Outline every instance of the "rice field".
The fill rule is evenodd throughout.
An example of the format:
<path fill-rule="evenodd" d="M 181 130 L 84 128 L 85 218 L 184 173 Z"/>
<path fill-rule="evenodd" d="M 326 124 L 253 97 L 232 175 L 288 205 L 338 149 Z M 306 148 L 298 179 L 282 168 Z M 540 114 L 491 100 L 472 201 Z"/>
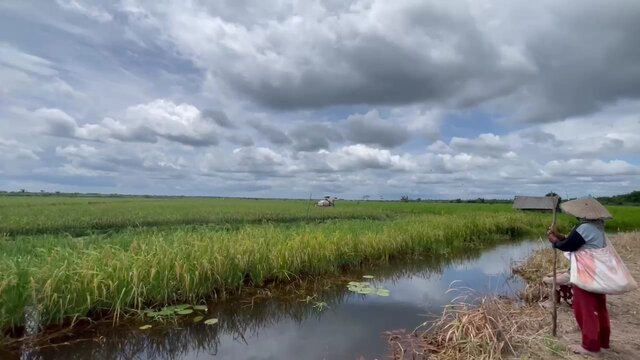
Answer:
<path fill-rule="evenodd" d="M 208 299 L 219 298 L 248 286 L 259 286 L 273 282 L 291 282 L 310 276 L 338 274 L 352 269 L 409 257 L 427 257 L 448 258 L 523 235 L 543 233 L 550 220 L 550 214 L 514 212 L 508 204 L 481 204 L 342 202 L 334 208 L 314 208 L 306 201 L 217 199 L 75 198 L 52 197 L 0 197 L 0 300 L 0 327 L 5 331 L 25 326 L 25 312 L 36 308 L 42 325 L 68 324 L 74 320 L 106 314 L 115 320 L 148 308 L 173 303 L 200 303 Z M 640 225 L 640 207 L 609 207 L 616 218 L 608 225 L 609 229 L 629 230 Z M 569 229 L 571 218 L 560 216 L 560 228 Z"/>

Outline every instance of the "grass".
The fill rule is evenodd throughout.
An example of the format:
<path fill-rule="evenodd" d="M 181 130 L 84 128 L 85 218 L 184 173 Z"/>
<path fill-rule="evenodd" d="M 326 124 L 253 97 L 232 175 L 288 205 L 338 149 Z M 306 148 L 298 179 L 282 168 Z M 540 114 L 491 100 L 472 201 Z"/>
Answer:
<path fill-rule="evenodd" d="M 428 328 L 418 333 L 418 329 L 410 334 L 394 334 L 389 339 L 393 360 L 418 359 L 481 359 L 489 360 L 507 358 L 532 358 L 547 359 L 548 355 L 546 349 L 541 356 L 534 356 L 533 345 L 544 344 L 543 348 L 548 349 L 557 346 L 547 338 L 548 327 L 545 321 L 547 313 L 538 306 L 519 306 L 514 300 L 485 297 L 476 304 L 468 303 L 462 298 L 445 307 L 441 318 L 436 321 Z M 528 357 L 522 357 L 521 350 L 526 347 Z"/>
<path fill-rule="evenodd" d="M 24 326 L 24 314 L 30 307 L 39 310 L 42 325 L 68 323 L 75 319 L 105 315 L 117 319 L 145 308 L 174 303 L 195 303 L 237 292 L 244 287 L 259 286 L 273 282 L 290 282 L 310 276 L 341 273 L 347 270 L 409 257 L 427 257 L 448 258 L 488 246 L 506 238 L 544 231 L 549 221 L 549 214 L 516 213 L 508 205 L 345 202 L 332 209 L 309 208 L 309 203 L 305 201 L 181 199 L 140 199 L 30 198 L 0 198 L 0 231 L 6 235 L 0 241 L 0 330 L 18 329 Z M 640 218 L 640 208 L 612 209 L 621 227 L 636 224 L 627 217 Z M 569 217 L 560 217 L 560 228 L 566 230 L 571 226 Z"/>

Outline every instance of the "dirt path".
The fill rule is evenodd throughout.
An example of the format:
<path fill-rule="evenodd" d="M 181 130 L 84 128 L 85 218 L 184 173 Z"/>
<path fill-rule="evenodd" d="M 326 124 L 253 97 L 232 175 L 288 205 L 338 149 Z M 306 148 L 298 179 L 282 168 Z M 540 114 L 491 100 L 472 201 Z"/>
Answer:
<path fill-rule="evenodd" d="M 626 294 L 608 296 L 607 301 L 612 329 L 611 340 L 611 349 L 600 353 L 595 358 L 606 359 L 613 359 L 636 360 L 640 359 L 640 289 Z M 612 241 L 617 251 L 637 281 L 640 281 L 640 232 L 613 236 Z M 564 305 L 559 308 L 558 314 L 559 334 L 562 344 L 579 344 L 581 340 L 581 335 L 576 323 L 572 310 L 569 306 Z M 593 356 L 568 355 L 568 359 L 577 359 L 594 358 Z"/>

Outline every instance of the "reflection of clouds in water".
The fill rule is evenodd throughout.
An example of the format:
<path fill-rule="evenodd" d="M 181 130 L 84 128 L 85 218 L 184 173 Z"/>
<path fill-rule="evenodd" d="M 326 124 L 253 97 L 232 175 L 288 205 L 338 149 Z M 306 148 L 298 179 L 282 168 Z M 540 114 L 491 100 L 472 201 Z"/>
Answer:
<path fill-rule="evenodd" d="M 281 321 L 246 338 L 248 345 L 240 340 L 235 340 L 231 334 L 222 334 L 216 359 L 250 359 L 254 360 L 287 359 L 304 359 L 308 358 L 319 359 L 355 359 L 362 355 L 368 359 L 384 352 L 385 342 L 380 340 L 382 331 L 415 324 L 419 311 L 413 306 L 404 306 L 397 304 L 378 304 L 361 302 L 343 304 L 337 308 L 325 311 L 321 319 L 307 319 L 300 324 L 287 320 Z M 186 354 L 185 359 L 207 359 L 208 354 Z"/>
<path fill-rule="evenodd" d="M 543 247 L 544 243 L 537 241 L 530 241 L 516 244 L 500 245 L 493 249 L 485 252 L 477 259 L 466 261 L 461 264 L 451 266 L 451 268 L 457 271 L 479 271 L 486 275 L 498 275 L 510 273 L 514 261 L 519 261 L 523 260 L 530 254 L 532 250 Z"/>
<path fill-rule="evenodd" d="M 380 283 L 376 283 L 375 286 L 386 288 L 390 290 L 390 297 L 383 297 L 371 296 L 365 299 L 368 302 L 385 303 L 395 303 L 399 302 L 418 306 L 426 308 L 434 304 L 442 304 L 446 298 L 445 293 L 448 288 L 448 284 L 444 283 L 440 274 L 430 274 L 424 276 L 414 275 L 394 281 L 385 281 Z"/>

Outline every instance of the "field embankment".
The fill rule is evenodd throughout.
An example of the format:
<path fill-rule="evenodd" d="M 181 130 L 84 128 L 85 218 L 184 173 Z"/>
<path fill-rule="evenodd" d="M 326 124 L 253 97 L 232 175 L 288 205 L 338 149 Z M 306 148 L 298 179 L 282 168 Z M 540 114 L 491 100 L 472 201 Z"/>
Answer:
<path fill-rule="evenodd" d="M 536 252 L 523 264 L 518 265 L 516 272 L 526 280 L 528 284 L 520 300 L 489 298 L 481 299 L 480 303 L 470 304 L 463 301 L 456 302 L 445 308 L 442 317 L 429 328 L 409 334 L 403 333 L 392 334 L 389 338 L 391 352 L 394 359 L 545 359 L 555 358 L 564 359 L 581 359 L 585 357 L 567 352 L 567 344 L 580 344 L 581 334 L 570 307 L 565 302 L 558 308 L 558 338 L 551 337 L 551 314 L 549 306 L 550 289 L 541 283 L 541 279 L 552 271 L 553 253 L 551 249 L 544 249 Z M 640 289 L 623 295 L 608 296 L 608 306 L 612 329 L 611 350 L 602 351 L 597 358 L 628 360 L 637 359 L 640 352 L 640 315 L 637 307 L 640 302 Z M 640 279 L 640 232 L 615 234 L 612 241 L 623 260 L 636 279 Z M 563 262 L 560 268 L 568 265 Z"/>

